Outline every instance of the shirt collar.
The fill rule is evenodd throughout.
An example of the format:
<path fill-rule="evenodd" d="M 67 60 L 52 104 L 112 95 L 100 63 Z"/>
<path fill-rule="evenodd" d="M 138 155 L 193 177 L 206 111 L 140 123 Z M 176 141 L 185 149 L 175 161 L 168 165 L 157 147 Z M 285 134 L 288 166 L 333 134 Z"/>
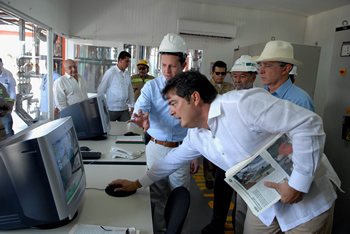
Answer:
<path fill-rule="evenodd" d="M 65 73 L 65 76 L 69 79 L 73 78 L 74 80 L 75 78 L 71 76 L 67 73 Z"/>
<path fill-rule="evenodd" d="M 208 115 L 208 119 L 207 123 L 210 129 L 211 133 L 215 136 L 217 129 L 217 124 L 216 117 L 220 116 L 221 114 L 221 96 L 222 95 L 218 94 L 212 103 L 211 103 Z"/>
<path fill-rule="evenodd" d="M 282 98 L 285 94 L 290 88 L 293 84 L 289 78 L 288 78 L 286 82 L 279 87 L 275 92 L 271 93 L 274 96 L 280 98 Z M 265 85 L 264 88 L 265 89 L 269 91 L 269 89 L 267 85 Z"/>

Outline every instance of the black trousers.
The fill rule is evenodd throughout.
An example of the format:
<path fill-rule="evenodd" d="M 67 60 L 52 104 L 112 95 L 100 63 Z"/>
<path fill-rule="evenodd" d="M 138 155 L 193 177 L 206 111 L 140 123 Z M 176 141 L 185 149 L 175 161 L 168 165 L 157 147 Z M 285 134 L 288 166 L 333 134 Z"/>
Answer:
<path fill-rule="evenodd" d="M 232 189 L 233 188 L 224 181 L 225 177 L 225 171 L 217 167 L 216 170 L 214 186 L 214 199 L 213 214 L 211 222 L 211 225 L 217 230 L 224 230 L 224 226 L 226 222 L 228 211 L 230 206 L 231 200 L 233 193 L 237 193 Z M 232 219 L 233 227 L 235 226 L 235 212 L 233 209 L 232 215 Z"/>

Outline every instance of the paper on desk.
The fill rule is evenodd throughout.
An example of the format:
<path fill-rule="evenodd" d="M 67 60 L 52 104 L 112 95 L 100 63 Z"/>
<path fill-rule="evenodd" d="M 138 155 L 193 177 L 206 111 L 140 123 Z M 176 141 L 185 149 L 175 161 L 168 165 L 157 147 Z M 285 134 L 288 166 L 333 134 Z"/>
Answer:
<path fill-rule="evenodd" d="M 75 224 L 74 226 L 69 233 L 70 234 L 102 234 L 106 233 L 113 234 L 140 234 L 140 231 L 132 227 L 133 228 L 124 228 L 118 227 L 104 226 L 92 225 L 84 224 L 78 223 L 80 224 Z"/>

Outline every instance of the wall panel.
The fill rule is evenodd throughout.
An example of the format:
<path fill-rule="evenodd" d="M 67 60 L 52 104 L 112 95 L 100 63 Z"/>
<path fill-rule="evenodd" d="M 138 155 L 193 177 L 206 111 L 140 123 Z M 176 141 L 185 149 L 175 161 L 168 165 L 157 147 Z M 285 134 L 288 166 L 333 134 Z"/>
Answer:
<path fill-rule="evenodd" d="M 273 36 L 277 39 L 287 40 L 296 43 L 303 43 L 306 23 L 306 17 L 287 14 L 249 9 L 237 8 L 227 6 L 183 1 L 181 0 L 140 0 L 118 1 L 100 0 L 102 1 L 85 0 L 83 5 L 80 0 L 73 0 L 72 5 L 73 12 L 79 12 L 72 15 L 71 35 L 92 40 L 102 40 L 144 44 L 149 45 L 159 45 L 164 35 L 170 32 L 176 33 L 177 25 L 177 19 L 181 18 L 219 23 L 234 24 L 238 26 L 236 39 L 230 41 L 215 39 L 184 37 L 189 48 L 204 50 L 203 55 L 203 73 L 208 76 L 209 74 L 210 62 L 214 62 L 217 60 L 224 60 L 230 68 L 233 63 L 233 54 L 235 48 L 267 41 Z"/>

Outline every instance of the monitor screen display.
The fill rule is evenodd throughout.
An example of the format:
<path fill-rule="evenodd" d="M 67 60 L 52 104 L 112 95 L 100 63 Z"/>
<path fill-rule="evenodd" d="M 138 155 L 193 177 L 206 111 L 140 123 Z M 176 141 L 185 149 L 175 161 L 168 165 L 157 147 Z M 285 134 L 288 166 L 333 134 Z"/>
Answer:
<path fill-rule="evenodd" d="M 75 132 L 73 128 L 69 129 L 65 134 L 52 144 L 54 155 L 59 168 L 60 174 L 65 191 L 66 198 L 68 202 L 74 193 L 78 186 L 83 175 L 82 163 L 80 157 L 79 151 L 79 147 L 78 143 L 76 139 Z"/>

